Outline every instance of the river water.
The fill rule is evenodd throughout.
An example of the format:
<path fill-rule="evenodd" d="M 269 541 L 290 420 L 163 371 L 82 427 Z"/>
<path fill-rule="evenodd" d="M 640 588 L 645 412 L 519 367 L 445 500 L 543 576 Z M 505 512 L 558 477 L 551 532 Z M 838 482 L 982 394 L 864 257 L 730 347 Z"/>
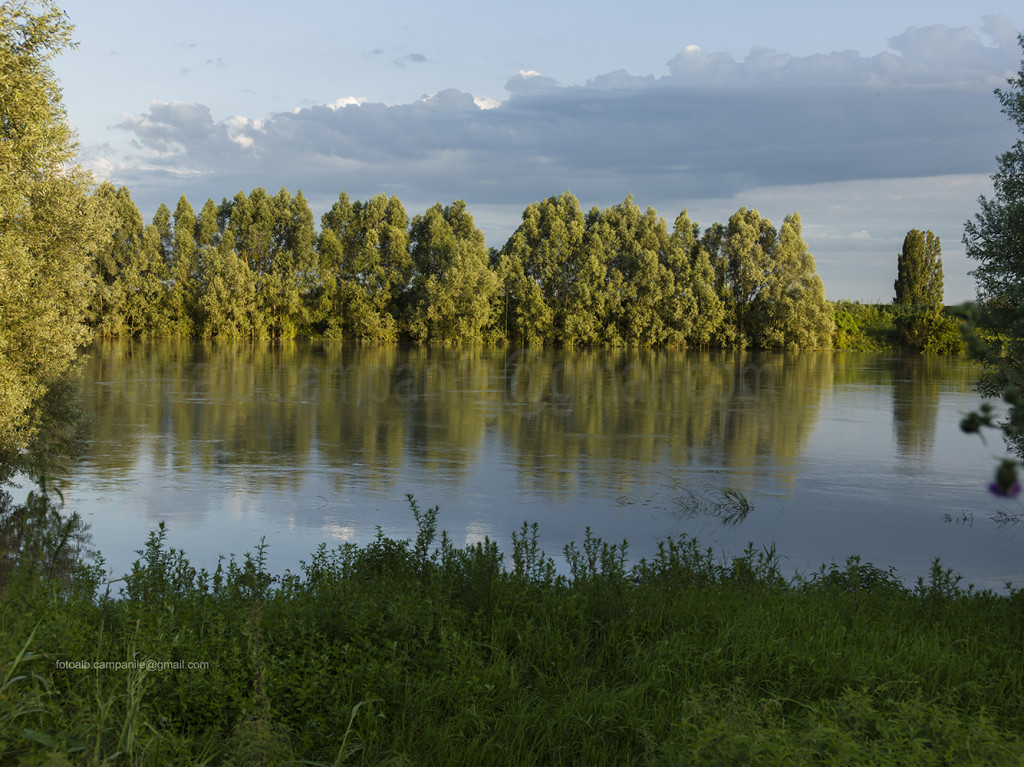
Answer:
<path fill-rule="evenodd" d="M 90 350 L 82 401 L 92 421 L 89 452 L 61 484 L 69 507 L 83 515 L 114 576 L 125 573 L 151 530 L 164 520 L 170 545 L 185 550 L 196 566 L 214 567 L 219 554 L 241 556 L 265 538 L 272 571 L 295 570 L 321 543 L 369 542 L 379 526 L 391 537 L 412 537 L 416 532 L 406 496 L 411 493 L 422 507 L 440 505 L 439 524 L 459 546 L 493 538 L 509 555 L 512 533 L 526 521 L 539 523 L 542 547 L 561 564 L 564 543 L 583 540 L 585 527 L 612 543 L 629 539 L 631 559 L 653 553 L 657 539 L 686 532 L 726 559 L 747 546 L 775 546 L 787 573 L 804 572 L 855 554 L 912 582 L 938 557 L 970 582 L 986 588 L 1024 582 L 1024 524 L 999 527 L 992 515 L 1022 513 L 1021 502 L 996 499 L 985 490 L 1003 443 L 993 434 L 987 444 L 957 428 L 962 413 L 977 406 L 976 369 L 963 359 L 842 352 L 779 353 L 384 347 L 301 342 L 247 345 L 123 341 L 98 343 Z"/>

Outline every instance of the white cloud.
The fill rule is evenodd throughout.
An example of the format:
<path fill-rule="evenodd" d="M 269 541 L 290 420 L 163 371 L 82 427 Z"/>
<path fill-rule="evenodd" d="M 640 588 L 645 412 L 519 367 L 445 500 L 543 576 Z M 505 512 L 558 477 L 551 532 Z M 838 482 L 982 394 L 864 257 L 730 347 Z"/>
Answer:
<path fill-rule="evenodd" d="M 557 81 L 534 70 L 520 70 L 517 74 L 506 82 L 505 87 L 508 92 L 515 95 L 525 95 L 547 93 L 555 91 L 560 87 Z"/>
<path fill-rule="evenodd" d="M 327 105 L 331 109 L 336 110 L 351 106 L 360 106 L 368 101 L 368 99 L 364 97 L 360 97 L 346 96 L 347 97 L 342 97 Z"/>

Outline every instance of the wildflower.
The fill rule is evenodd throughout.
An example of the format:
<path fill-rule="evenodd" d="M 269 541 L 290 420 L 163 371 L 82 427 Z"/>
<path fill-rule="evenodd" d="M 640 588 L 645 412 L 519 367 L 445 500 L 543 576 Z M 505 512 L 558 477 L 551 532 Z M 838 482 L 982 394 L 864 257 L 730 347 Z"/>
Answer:
<path fill-rule="evenodd" d="M 989 486 L 989 490 L 995 495 L 1001 497 L 1014 498 L 1021 492 L 1021 486 L 1017 478 L 1016 462 L 1010 459 L 1004 459 L 1000 464 L 996 472 L 995 480 Z"/>

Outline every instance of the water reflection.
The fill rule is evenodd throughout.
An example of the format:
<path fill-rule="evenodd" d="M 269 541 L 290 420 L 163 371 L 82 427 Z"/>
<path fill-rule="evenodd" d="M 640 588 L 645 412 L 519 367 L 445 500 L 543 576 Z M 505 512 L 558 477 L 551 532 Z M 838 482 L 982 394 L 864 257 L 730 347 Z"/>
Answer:
<path fill-rule="evenodd" d="M 611 541 L 627 536 L 640 556 L 643 542 L 686 530 L 706 540 L 777 543 L 780 551 L 806 555 L 809 564 L 879 551 L 886 567 L 910 557 L 929 563 L 938 553 L 935 534 L 921 535 L 920 520 L 954 512 L 978 508 L 991 467 L 990 449 L 965 459 L 976 444 L 959 434 L 957 410 L 974 405 L 973 371 L 967 363 L 840 352 L 765 354 L 745 352 L 384 347 L 315 343 L 237 345 L 164 342 L 106 342 L 93 347 L 82 406 L 94 417 L 89 459 L 71 476 L 70 494 L 92 518 L 99 548 L 108 554 L 112 534 L 130 551 L 160 519 L 187 527 L 186 549 L 205 544 L 216 553 L 243 551 L 266 534 L 291 568 L 321 540 L 367 541 L 378 524 L 398 536 L 410 535 L 406 493 L 443 508 L 444 525 L 458 541 L 487 535 L 502 542 L 524 521 L 537 521 L 556 542 L 578 539 L 587 524 Z M 971 556 L 990 565 L 993 542 L 977 538 L 949 544 L 988 548 Z M 726 489 L 740 493 L 751 505 L 739 514 L 727 504 Z"/>
<path fill-rule="evenodd" d="M 908 357 L 896 359 L 893 370 L 892 425 L 894 438 L 901 456 L 905 459 L 920 464 L 925 464 L 933 452 L 942 380 L 937 374 L 944 360 L 934 357 Z"/>
<path fill-rule="evenodd" d="M 711 463 L 743 470 L 770 459 L 786 481 L 833 378 L 832 354 L 775 354 L 601 350 L 586 351 L 370 347 L 330 344 L 195 345 L 171 342 L 102 343 L 93 350 L 87 405 L 94 415 L 95 442 L 109 447 L 92 457 L 97 467 L 115 471 L 134 462 L 143 449 L 156 469 L 171 467 L 180 472 L 225 472 L 234 467 L 287 466 L 288 472 L 248 472 L 249 489 L 256 492 L 266 483 L 297 488 L 310 464 L 323 462 L 343 470 L 336 477 L 339 489 L 354 477 L 376 490 L 392 489 L 404 466 L 413 465 L 459 484 L 489 440 L 512 458 L 527 489 L 555 493 L 570 491 L 589 473 L 617 460 L 685 466 Z M 631 481 L 627 473 L 611 479 L 622 487 Z"/>

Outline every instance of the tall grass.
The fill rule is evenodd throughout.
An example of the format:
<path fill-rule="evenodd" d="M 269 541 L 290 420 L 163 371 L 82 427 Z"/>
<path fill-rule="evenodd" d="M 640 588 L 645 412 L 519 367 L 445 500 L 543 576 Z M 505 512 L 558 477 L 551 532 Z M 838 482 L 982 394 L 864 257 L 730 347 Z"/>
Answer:
<path fill-rule="evenodd" d="M 79 567 L 65 579 L 16 579 L 0 608 L 0 760 L 62 764 L 783 764 L 1011 764 L 1024 762 L 1024 592 L 1003 596 L 964 587 L 937 562 L 928 578 L 908 589 L 892 574 L 854 558 L 789 581 L 780 574 L 778 555 L 769 546 L 723 561 L 685 535 L 663 540 L 652 558 L 629 564 L 627 542 L 607 543 L 587 530 L 582 543 L 565 546 L 566 576 L 540 547 L 536 524 L 514 531 L 508 559 L 493 540 L 459 548 L 437 526 L 438 508 L 422 509 L 409 498 L 419 530 L 415 540 L 392 540 L 381 531 L 366 545 L 321 546 L 297 571 L 274 575 L 266 571 L 264 542 L 240 561 L 222 560 L 214 572 L 196 571 L 182 552 L 167 548 L 162 526 L 151 534 L 118 596 L 112 596 L 98 567 Z"/>

